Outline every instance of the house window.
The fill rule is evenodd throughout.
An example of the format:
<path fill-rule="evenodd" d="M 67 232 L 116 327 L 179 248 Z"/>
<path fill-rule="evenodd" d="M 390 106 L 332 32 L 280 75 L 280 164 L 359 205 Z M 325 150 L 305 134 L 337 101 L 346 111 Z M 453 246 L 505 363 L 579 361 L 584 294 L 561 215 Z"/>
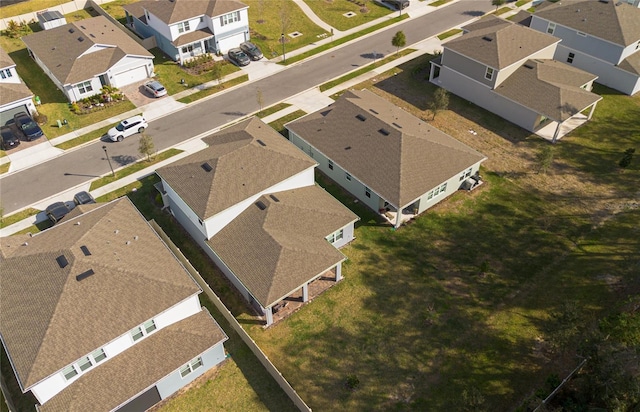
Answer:
<path fill-rule="evenodd" d="M 83 372 L 90 368 L 92 365 L 90 358 L 88 356 L 81 358 L 78 362 L 78 366 L 81 372 L 82 370 Z"/>
<path fill-rule="evenodd" d="M 234 22 L 240 21 L 240 11 L 236 11 L 220 17 L 220 22 L 221 26 L 222 26 L 233 23 Z"/>
<path fill-rule="evenodd" d="M 473 168 L 469 168 L 466 172 L 465 174 L 465 178 L 468 178 L 470 175 L 471 177 L 472 169 Z"/>
<path fill-rule="evenodd" d="M 547 33 L 553 35 L 556 27 L 556 24 L 551 22 L 549 22 L 547 29 Z"/>
<path fill-rule="evenodd" d="M 429 192 L 428 193 L 427 200 L 429 200 L 433 198 L 433 190 Z"/>
<path fill-rule="evenodd" d="M 107 357 L 105 352 L 104 349 L 101 348 L 91 353 L 91 355 L 93 358 L 96 364 L 100 362 L 105 359 Z"/>
<path fill-rule="evenodd" d="M 197 357 L 187 364 L 180 368 L 180 373 L 182 378 L 184 378 L 195 370 L 203 366 L 203 362 L 201 357 Z"/>
<path fill-rule="evenodd" d="M 5 70 L 0 70 L 0 76 L 3 80 L 4 79 L 12 77 L 12 74 L 10 69 L 3 69 Z"/>
<path fill-rule="evenodd" d="M 328 242 L 332 244 L 339 240 L 343 239 L 343 229 L 340 229 L 340 230 L 334 233 L 333 233 L 326 238 Z"/>
<path fill-rule="evenodd" d="M 438 196 L 440 189 L 439 187 L 438 187 L 434 189 L 434 197 Z"/>
<path fill-rule="evenodd" d="M 201 15 L 200 19 L 200 23 L 203 23 L 204 21 L 204 19 Z"/>
<path fill-rule="evenodd" d="M 334 168 L 334 164 L 332 160 L 328 160 L 328 168 L 331 170 L 335 169 Z"/>
<path fill-rule="evenodd" d="M 447 183 L 444 183 L 440 188 L 440 193 L 444 193 L 446 191 Z"/>
<path fill-rule="evenodd" d="M 66 380 L 69 380 L 80 374 L 85 372 L 103 360 L 107 357 L 105 352 L 103 348 L 101 348 L 92 352 L 88 355 L 83 357 L 73 364 L 66 367 L 61 371 Z"/>
<path fill-rule="evenodd" d="M 640 49 L 640 41 L 638 41 L 638 43 L 636 45 L 636 50 Z"/>
<path fill-rule="evenodd" d="M 586 33 L 578 31 L 577 34 L 582 37 L 586 37 L 587 35 Z"/>
<path fill-rule="evenodd" d="M 314 157 L 314 153 L 311 147 L 309 147 L 308 150 L 309 156 L 313 158 Z"/>
<path fill-rule="evenodd" d="M 148 334 L 152 332 L 157 329 L 157 328 L 153 319 L 144 323 L 143 326 L 145 330 L 146 334 Z"/>
<path fill-rule="evenodd" d="M 371 198 L 371 192 L 369 188 L 365 186 L 365 195 L 366 197 Z"/>
<path fill-rule="evenodd" d="M 343 229 L 341 229 L 336 233 L 335 240 L 337 241 L 343 239 Z"/>
<path fill-rule="evenodd" d="M 62 372 L 66 380 L 69 380 L 78 375 L 78 371 L 75 369 L 74 365 L 70 365 L 65 368 L 64 368 Z"/>
<path fill-rule="evenodd" d="M 346 180 L 351 181 L 352 179 L 351 175 L 350 174 L 345 172 L 345 176 Z"/>
<path fill-rule="evenodd" d="M 190 30 L 189 21 L 184 21 L 186 22 L 182 22 L 177 25 L 179 34 Z"/>
<path fill-rule="evenodd" d="M 140 326 L 135 327 L 129 332 L 134 342 L 146 336 L 156 330 L 157 328 L 153 319 L 146 322 Z"/>
<path fill-rule="evenodd" d="M 490 67 L 487 67 L 485 74 L 485 78 L 488 80 L 492 80 L 494 72 L 494 69 Z"/>
<path fill-rule="evenodd" d="M 93 89 L 92 85 L 90 81 L 85 81 L 87 82 L 80 83 L 76 85 L 80 94 L 88 93 L 89 92 L 93 91 Z"/>
<path fill-rule="evenodd" d="M 131 336 L 134 342 L 140 339 L 144 336 L 144 334 L 141 327 L 139 326 L 131 330 Z"/>
<path fill-rule="evenodd" d="M 191 45 L 184 46 L 182 49 L 182 53 L 189 53 L 193 51 L 193 44 L 189 44 Z"/>
<path fill-rule="evenodd" d="M 575 54 L 573 53 L 569 53 L 567 60 L 567 64 L 568 63 L 572 64 L 575 57 Z"/>

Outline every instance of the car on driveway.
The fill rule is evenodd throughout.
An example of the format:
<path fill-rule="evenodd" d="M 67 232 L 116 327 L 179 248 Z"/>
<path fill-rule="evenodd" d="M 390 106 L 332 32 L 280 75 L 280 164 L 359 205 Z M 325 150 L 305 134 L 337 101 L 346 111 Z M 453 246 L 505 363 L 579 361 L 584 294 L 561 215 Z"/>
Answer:
<path fill-rule="evenodd" d="M 228 51 L 228 56 L 229 60 L 238 66 L 244 66 L 249 65 L 251 60 L 250 59 L 241 49 L 237 48 L 233 48 Z"/>
<path fill-rule="evenodd" d="M 88 192 L 84 191 L 77 193 L 74 196 L 74 203 L 77 205 L 91 204 L 96 203 L 94 198 Z"/>
<path fill-rule="evenodd" d="M 144 85 L 145 90 L 153 96 L 157 98 L 167 95 L 167 92 L 164 86 L 159 82 L 154 80 L 149 82 L 145 84 Z"/>
<path fill-rule="evenodd" d="M 396 10 L 400 10 L 409 7 L 411 1 L 407 0 L 382 0 L 383 3 L 387 4 Z"/>
<path fill-rule="evenodd" d="M 43 132 L 36 122 L 25 112 L 20 112 L 14 115 L 14 119 L 15 123 L 18 128 L 24 135 L 26 140 L 30 141 L 43 136 Z"/>
<path fill-rule="evenodd" d="M 143 116 L 137 115 L 122 121 L 116 126 L 108 130 L 107 135 L 109 139 L 115 142 L 117 141 L 119 142 L 132 135 L 136 133 L 141 133 L 148 127 L 148 123 L 146 121 Z"/>
<path fill-rule="evenodd" d="M 65 202 L 57 202 L 48 206 L 45 211 L 46 215 L 50 221 L 54 224 L 61 220 L 63 218 L 74 208 Z"/>
<path fill-rule="evenodd" d="M 250 57 L 250 59 L 255 61 L 259 60 L 263 58 L 263 54 L 259 48 L 254 44 L 251 42 L 242 42 L 239 47 L 242 51 Z"/>
<path fill-rule="evenodd" d="M 3 150 L 8 150 L 16 147 L 20 144 L 20 140 L 13 127 L 9 126 L 2 126 L 0 129 L 0 148 Z"/>

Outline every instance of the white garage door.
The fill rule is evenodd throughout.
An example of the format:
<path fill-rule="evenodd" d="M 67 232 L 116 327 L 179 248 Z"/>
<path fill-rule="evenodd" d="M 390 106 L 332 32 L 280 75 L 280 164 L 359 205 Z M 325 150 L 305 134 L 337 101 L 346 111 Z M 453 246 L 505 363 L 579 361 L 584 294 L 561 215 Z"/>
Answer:
<path fill-rule="evenodd" d="M 142 66 L 115 74 L 114 77 L 116 87 L 120 87 L 146 79 L 148 77 L 147 74 L 146 66 Z"/>
<path fill-rule="evenodd" d="M 218 45 L 219 49 L 222 53 L 226 53 L 229 49 L 238 47 L 240 43 L 245 41 L 244 31 L 235 35 L 218 40 Z"/>

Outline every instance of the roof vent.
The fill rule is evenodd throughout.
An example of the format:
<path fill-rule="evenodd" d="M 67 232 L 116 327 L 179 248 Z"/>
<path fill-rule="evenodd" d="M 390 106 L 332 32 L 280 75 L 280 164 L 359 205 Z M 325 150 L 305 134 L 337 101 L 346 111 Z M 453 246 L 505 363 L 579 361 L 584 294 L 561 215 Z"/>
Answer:
<path fill-rule="evenodd" d="M 486 41 L 491 42 L 493 39 L 487 36 L 483 36 L 482 39 Z"/>
<path fill-rule="evenodd" d="M 211 165 L 207 162 L 206 162 L 201 165 L 201 167 L 207 172 L 211 172 L 213 169 Z"/>
<path fill-rule="evenodd" d="M 90 37 L 95 38 L 95 35 L 91 34 L 89 34 Z"/>
<path fill-rule="evenodd" d="M 61 255 L 56 258 L 56 260 L 57 262 L 60 267 L 60 268 L 64 268 L 68 265 L 68 261 L 66 257 L 63 255 Z"/>
<path fill-rule="evenodd" d="M 272 194 L 268 196 L 274 201 L 277 202 L 279 202 L 279 199 L 274 195 Z"/>
<path fill-rule="evenodd" d="M 361 114 L 357 114 L 359 115 L 355 115 L 357 116 L 355 117 L 361 121 L 365 121 L 366 119 L 367 118 L 363 115 Z"/>
<path fill-rule="evenodd" d="M 347 146 L 346 148 L 345 146 L 345 150 L 350 150 L 351 148 L 351 146 Z"/>
<path fill-rule="evenodd" d="M 84 246 L 80 246 L 81 251 L 82 251 L 85 256 L 90 256 L 92 255 L 87 246 L 83 245 Z"/>
<path fill-rule="evenodd" d="M 76 280 L 79 281 L 80 281 L 96 273 L 92 270 L 94 269 L 90 269 L 76 276 Z"/>
<path fill-rule="evenodd" d="M 69 28 L 69 33 L 74 33 L 75 31 L 75 29 L 73 28 Z"/>
<path fill-rule="evenodd" d="M 378 130 L 379 132 L 380 133 L 386 136 L 387 136 L 391 133 L 389 131 L 383 128 L 382 128 Z"/>
<path fill-rule="evenodd" d="M 533 66 L 528 64 L 524 64 L 523 66 L 528 69 L 534 69 L 534 68 Z"/>
<path fill-rule="evenodd" d="M 398 128 L 402 128 L 402 126 L 397 123 L 394 122 L 391 124 Z"/>
<path fill-rule="evenodd" d="M 78 41 L 81 42 L 85 41 L 84 40 L 84 37 L 80 36 L 79 38 L 78 36 Z"/>
<path fill-rule="evenodd" d="M 255 204 L 260 210 L 264 210 L 266 209 L 266 205 L 261 201 L 256 202 Z"/>
<path fill-rule="evenodd" d="M 263 140 L 258 139 L 257 138 L 257 143 L 264 147 L 265 146 L 267 145 L 262 141 Z"/>
<path fill-rule="evenodd" d="M 82 25 L 80 25 L 81 28 L 86 30 L 86 27 Z"/>
<path fill-rule="evenodd" d="M 372 109 L 369 109 L 369 111 L 375 114 L 379 114 L 376 110 Z"/>

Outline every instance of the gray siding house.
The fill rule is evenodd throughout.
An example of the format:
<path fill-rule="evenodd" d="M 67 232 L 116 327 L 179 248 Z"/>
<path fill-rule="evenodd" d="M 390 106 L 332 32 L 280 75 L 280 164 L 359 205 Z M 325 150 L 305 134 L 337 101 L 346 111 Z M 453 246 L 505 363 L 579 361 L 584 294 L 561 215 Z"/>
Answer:
<path fill-rule="evenodd" d="M 367 90 L 346 92 L 334 104 L 286 125 L 291 142 L 318 162 L 320 170 L 370 208 L 384 216 L 397 228 L 404 222 L 423 212 L 455 192 L 470 179 L 476 184 L 479 180 L 477 176 L 481 162 L 487 160 L 485 156 Z"/>
<path fill-rule="evenodd" d="M 445 44 L 442 55 L 431 61 L 430 81 L 435 84 L 494 113 L 527 130 L 553 141 L 590 119 L 601 97 L 591 92 L 593 81 L 598 77 L 580 69 L 552 60 L 560 40 L 546 33 L 540 33 L 527 27 L 493 16 L 488 16 L 463 28 L 465 32 L 462 36 Z"/>
<path fill-rule="evenodd" d="M 597 75 L 597 82 L 632 96 L 640 90 L 640 10 L 637 3 L 614 0 L 608 1 L 586 0 L 564 0 L 557 3 L 546 2 L 537 8 L 530 21 L 530 27 L 540 32 L 550 34 L 562 40 L 555 51 L 554 59 Z"/>

